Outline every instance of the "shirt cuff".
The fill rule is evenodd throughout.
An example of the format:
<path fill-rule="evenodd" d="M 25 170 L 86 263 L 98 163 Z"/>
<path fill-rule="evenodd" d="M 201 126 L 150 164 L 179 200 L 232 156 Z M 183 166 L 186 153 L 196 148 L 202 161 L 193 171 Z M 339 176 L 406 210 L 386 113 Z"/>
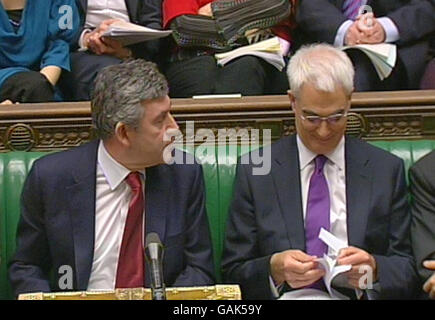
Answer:
<path fill-rule="evenodd" d="M 88 49 L 86 45 L 84 43 L 84 36 L 92 31 L 91 29 L 84 29 L 80 36 L 78 43 L 79 45 L 79 51 L 87 51 Z"/>
<path fill-rule="evenodd" d="M 400 40 L 400 36 L 399 31 L 397 27 L 393 21 L 389 18 L 387 17 L 377 18 L 378 21 L 383 27 L 385 31 L 386 37 L 385 42 L 388 43 L 396 42 L 396 41 Z"/>
<path fill-rule="evenodd" d="M 283 284 L 276 286 L 274 281 L 271 276 L 269 276 L 270 284 L 271 291 L 274 298 L 279 298 L 281 289 L 283 288 L 284 284 Z"/>
<path fill-rule="evenodd" d="M 334 46 L 337 47 L 341 47 L 345 45 L 345 37 L 349 28 L 351 27 L 354 22 L 355 21 L 350 20 L 346 20 L 348 21 L 343 22 L 341 26 L 339 28 L 336 35 L 334 42 Z"/>

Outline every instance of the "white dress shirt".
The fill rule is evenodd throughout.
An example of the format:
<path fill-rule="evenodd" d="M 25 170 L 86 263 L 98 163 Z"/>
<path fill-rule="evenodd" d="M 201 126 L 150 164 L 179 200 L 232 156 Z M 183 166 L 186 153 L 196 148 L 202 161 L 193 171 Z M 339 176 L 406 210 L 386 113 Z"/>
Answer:
<path fill-rule="evenodd" d="M 91 32 L 95 28 L 99 26 L 104 20 L 111 19 L 119 19 L 128 22 L 130 22 L 128 11 L 124 0 L 88 0 L 87 10 L 86 14 L 86 18 L 84 28 L 79 40 L 79 45 L 82 50 L 87 48 L 83 42 L 83 38 L 86 33 Z"/>
<path fill-rule="evenodd" d="M 91 291 L 102 290 L 111 290 L 115 289 L 117 269 L 123 234 L 128 212 L 129 203 L 132 196 L 132 192 L 130 187 L 125 180 L 130 171 L 112 158 L 104 146 L 103 142 L 100 142 L 98 149 L 97 164 L 96 189 L 95 230 L 94 254 L 90 278 L 87 290 Z M 143 170 L 142 179 L 142 185 L 144 189 L 144 181 L 145 173 Z"/>

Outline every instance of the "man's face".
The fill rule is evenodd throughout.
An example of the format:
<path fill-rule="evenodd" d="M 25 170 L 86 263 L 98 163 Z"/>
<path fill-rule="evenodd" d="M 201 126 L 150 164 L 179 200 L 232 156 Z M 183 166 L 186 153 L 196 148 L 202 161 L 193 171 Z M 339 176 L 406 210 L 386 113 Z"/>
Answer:
<path fill-rule="evenodd" d="M 128 166 L 131 170 L 133 168 L 137 170 L 164 163 L 163 158 L 163 151 L 172 141 L 164 141 L 164 137 L 167 130 L 172 129 L 178 129 L 178 126 L 170 113 L 171 104 L 169 96 L 166 96 L 162 98 L 145 101 L 142 104 L 145 109 L 144 116 L 136 129 L 128 129 L 130 140 L 130 153 Z"/>
<path fill-rule="evenodd" d="M 320 91 L 310 84 L 306 84 L 301 88 L 298 98 L 289 93 L 290 100 L 295 114 L 296 130 L 305 146 L 313 152 L 317 154 L 327 154 L 334 150 L 345 133 L 347 120 L 345 116 L 339 117 L 344 114 L 350 109 L 350 98 L 340 86 L 333 92 L 328 92 Z M 330 117 L 329 121 L 316 119 L 316 117 Z"/>

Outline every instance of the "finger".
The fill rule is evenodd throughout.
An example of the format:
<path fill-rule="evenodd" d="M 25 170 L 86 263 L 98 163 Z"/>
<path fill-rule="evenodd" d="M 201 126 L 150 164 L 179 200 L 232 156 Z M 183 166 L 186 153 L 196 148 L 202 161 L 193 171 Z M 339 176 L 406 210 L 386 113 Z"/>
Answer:
<path fill-rule="evenodd" d="M 423 262 L 423 266 L 426 268 L 431 270 L 435 270 L 435 260 L 427 260 Z"/>
<path fill-rule="evenodd" d="M 423 290 L 428 293 L 432 290 L 435 290 L 435 274 L 434 274 L 426 281 L 423 287 Z"/>
<path fill-rule="evenodd" d="M 308 286 L 312 284 L 318 280 L 320 279 L 320 278 L 315 280 L 299 281 L 300 280 L 287 281 L 291 288 L 300 288 Z"/>
<path fill-rule="evenodd" d="M 311 262 L 301 263 L 295 260 L 290 272 L 301 275 L 311 270 L 319 270 L 317 269 L 317 265 L 315 262 Z"/>
<path fill-rule="evenodd" d="M 299 250 L 294 250 L 296 251 L 291 251 L 291 254 L 294 259 L 298 261 L 303 263 L 304 262 L 310 262 L 314 261 L 317 257 L 318 256 L 313 256 L 309 255 L 304 252 Z"/>
<path fill-rule="evenodd" d="M 325 275 L 325 271 L 320 269 L 314 269 L 316 270 L 311 270 L 303 274 L 292 273 L 290 272 L 287 277 L 286 275 L 286 280 L 291 280 L 289 279 L 300 281 L 316 281 Z"/>
<path fill-rule="evenodd" d="M 353 254 L 359 251 L 360 250 L 354 247 L 348 247 L 340 250 L 339 253 L 338 258 L 342 258 Z"/>

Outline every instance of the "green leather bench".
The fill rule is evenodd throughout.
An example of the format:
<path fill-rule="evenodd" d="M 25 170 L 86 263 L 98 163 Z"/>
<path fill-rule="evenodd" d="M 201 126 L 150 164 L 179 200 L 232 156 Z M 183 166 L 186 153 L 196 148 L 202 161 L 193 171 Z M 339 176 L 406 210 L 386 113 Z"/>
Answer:
<path fill-rule="evenodd" d="M 46 153 L 26 152 L 0 153 L 0 285 L 0 299 L 8 299 L 12 298 L 7 277 L 7 263 L 13 255 L 15 248 L 15 235 L 20 211 L 19 206 L 21 189 L 24 181 L 34 161 Z M 218 281 L 221 281 L 219 268 L 223 244 L 225 228 L 229 205 L 231 200 L 237 159 L 240 152 L 240 147 L 215 147 L 214 154 L 196 155 L 199 159 L 203 161 L 204 175 L 206 185 L 207 207 L 212 237 Z M 417 160 L 435 148 L 435 140 L 420 140 L 418 141 L 397 141 L 391 142 L 379 141 L 371 143 L 391 152 L 405 160 L 406 171 Z"/>

